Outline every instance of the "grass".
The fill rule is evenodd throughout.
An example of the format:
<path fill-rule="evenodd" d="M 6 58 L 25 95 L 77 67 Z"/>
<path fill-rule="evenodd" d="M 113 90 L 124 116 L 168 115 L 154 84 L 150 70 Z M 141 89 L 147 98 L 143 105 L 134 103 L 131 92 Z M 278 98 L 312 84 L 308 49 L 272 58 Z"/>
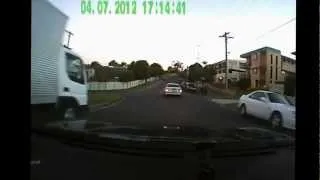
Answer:
<path fill-rule="evenodd" d="M 145 84 L 144 84 L 128 89 L 118 90 L 100 91 L 89 91 L 88 95 L 89 97 L 89 105 L 106 104 L 111 104 L 121 100 L 123 98 L 124 94 L 130 92 L 143 89 L 149 86 L 153 82 L 149 82 Z"/>

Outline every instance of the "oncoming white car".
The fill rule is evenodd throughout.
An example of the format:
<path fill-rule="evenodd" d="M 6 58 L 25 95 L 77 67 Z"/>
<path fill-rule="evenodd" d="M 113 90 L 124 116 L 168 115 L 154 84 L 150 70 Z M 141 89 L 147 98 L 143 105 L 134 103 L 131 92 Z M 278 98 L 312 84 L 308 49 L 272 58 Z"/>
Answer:
<path fill-rule="evenodd" d="M 258 118 L 271 121 L 272 127 L 282 127 L 290 129 L 295 129 L 295 107 L 292 102 L 288 101 L 285 97 L 280 94 L 274 92 L 259 90 L 250 93 L 246 95 L 242 95 L 239 100 L 238 107 L 240 109 L 240 113 L 244 116 L 248 114 Z"/>
<path fill-rule="evenodd" d="M 167 83 L 163 91 L 164 95 L 174 95 L 181 96 L 182 92 L 182 89 L 179 84 L 175 83 Z"/>

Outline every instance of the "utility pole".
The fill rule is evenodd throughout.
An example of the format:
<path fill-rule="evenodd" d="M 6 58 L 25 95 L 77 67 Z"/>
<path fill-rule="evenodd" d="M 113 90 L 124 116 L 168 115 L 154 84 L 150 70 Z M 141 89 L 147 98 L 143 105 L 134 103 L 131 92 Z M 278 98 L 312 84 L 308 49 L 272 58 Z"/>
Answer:
<path fill-rule="evenodd" d="M 225 77 L 226 89 L 228 89 L 228 52 L 227 47 L 228 39 L 231 38 L 235 38 L 227 35 L 231 32 L 225 32 L 224 34 L 219 36 L 220 37 L 226 38 L 225 39 L 225 53 L 226 69 L 226 73 Z"/>
<path fill-rule="evenodd" d="M 68 34 L 68 37 L 67 46 L 69 49 L 69 44 L 71 35 L 73 35 L 73 33 L 69 31 L 65 30 Z"/>

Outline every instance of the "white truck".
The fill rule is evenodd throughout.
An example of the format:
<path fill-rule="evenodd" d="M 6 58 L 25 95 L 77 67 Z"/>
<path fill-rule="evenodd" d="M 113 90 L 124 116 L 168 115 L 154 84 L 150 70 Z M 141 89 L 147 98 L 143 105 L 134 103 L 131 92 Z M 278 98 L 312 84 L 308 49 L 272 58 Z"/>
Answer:
<path fill-rule="evenodd" d="M 43 122 L 51 120 L 71 120 L 80 117 L 88 112 L 88 104 L 87 79 L 83 62 L 80 56 L 67 47 L 63 45 L 63 41 L 65 33 L 65 29 L 68 18 L 66 15 L 46 0 L 32 0 L 31 45 L 31 105 L 32 121 L 39 121 Z"/>

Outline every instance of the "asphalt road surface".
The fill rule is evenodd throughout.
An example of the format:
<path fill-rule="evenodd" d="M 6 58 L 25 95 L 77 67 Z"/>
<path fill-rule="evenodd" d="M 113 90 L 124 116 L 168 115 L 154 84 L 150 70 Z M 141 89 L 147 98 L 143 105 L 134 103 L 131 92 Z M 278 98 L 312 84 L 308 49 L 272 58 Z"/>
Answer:
<path fill-rule="evenodd" d="M 124 101 L 112 107 L 95 112 L 90 114 L 90 119 L 96 121 L 106 121 L 116 125 L 131 125 L 140 126 L 157 125 L 161 126 L 166 125 L 180 125 L 182 126 L 187 125 L 204 127 L 212 129 L 230 128 L 246 126 L 265 127 L 265 125 L 253 118 L 244 118 L 237 112 L 221 106 L 210 101 L 209 97 L 183 92 L 182 97 L 164 97 L 160 92 L 164 87 L 167 82 L 174 82 L 178 79 L 170 79 L 172 80 L 158 81 L 149 88 L 136 92 L 131 93 L 127 95 Z"/>

